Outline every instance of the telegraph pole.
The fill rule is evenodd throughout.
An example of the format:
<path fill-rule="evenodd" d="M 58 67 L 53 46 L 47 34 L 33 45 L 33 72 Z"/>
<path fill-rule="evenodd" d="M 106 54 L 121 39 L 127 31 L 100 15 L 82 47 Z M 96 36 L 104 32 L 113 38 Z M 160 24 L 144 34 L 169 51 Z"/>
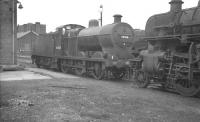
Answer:
<path fill-rule="evenodd" d="M 100 5 L 100 22 L 102 27 L 103 23 L 103 16 L 102 18 L 103 12 L 103 5 Z"/>

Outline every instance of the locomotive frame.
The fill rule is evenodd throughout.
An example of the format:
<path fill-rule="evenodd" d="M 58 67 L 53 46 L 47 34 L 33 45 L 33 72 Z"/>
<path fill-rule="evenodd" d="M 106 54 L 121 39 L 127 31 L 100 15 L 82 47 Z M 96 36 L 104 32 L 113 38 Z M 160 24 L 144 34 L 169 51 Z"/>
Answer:
<path fill-rule="evenodd" d="M 169 3 L 171 4 L 171 8 L 170 12 L 162 14 L 151 16 L 147 22 L 145 32 L 146 30 L 146 37 L 143 39 L 148 41 L 148 50 L 141 51 L 140 55 L 141 59 L 138 67 L 139 67 L 136 71 L 136 81 L 139 87 L 145 88 L 152 84 L 160 84 L 163 88 L 174 91 L 184 96 L 200 96 L 200 15 L 200 4 L 196 7 L 182 10 L 182 6 L 183 2 L 180 0 L 173 0 Z"/>

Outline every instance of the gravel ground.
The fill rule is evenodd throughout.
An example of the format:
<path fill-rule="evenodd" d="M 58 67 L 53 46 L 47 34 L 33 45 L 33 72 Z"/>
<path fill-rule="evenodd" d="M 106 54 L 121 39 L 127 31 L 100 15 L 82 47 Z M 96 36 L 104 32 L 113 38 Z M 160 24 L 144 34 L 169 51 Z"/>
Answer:
<path fill-rule="evenodd" d="M 6 122 L 77 122 L 200 122 L 200 98 L 187 98 L 182 96 L 157 89 L 140 89 L 133 86 L 131 82 L 123 81 L 98 81 L 93 79 L 72 77 L 66 77 L 62 78 L 54 77 L 55 72 L 48 72 L 51 79 L 35 80 L 24 80 L 0 82 L 0 97 L 1 95 L 0 104 L 0 113 L 1 121 Z M 43 71 L 41 75 L 45 75 Z M 38 68 L 36 72 L 39 72 Z"/>

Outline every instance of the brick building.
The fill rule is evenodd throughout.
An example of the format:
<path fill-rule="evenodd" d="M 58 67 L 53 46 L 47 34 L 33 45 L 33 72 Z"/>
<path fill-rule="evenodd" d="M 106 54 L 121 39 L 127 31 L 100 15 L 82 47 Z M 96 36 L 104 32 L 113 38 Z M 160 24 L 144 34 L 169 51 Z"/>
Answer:
<path fill-rule="evenodd" d="M 17 43 L 16 45 L 17 38 L 16 34 L 17 30 L 16 31 L 17 25 L 17 5 L 18 1 L 16 0 L 0 0 L 0 65 L 9 65 L 16 64 L 17 62 L 16 57 L 16 53 Z"/>
<path fill-rule="evenodd" d="M 31 56 L 33 47 L 34 45 L 35 40 L 37 40 L 39 35 L 40 34 L 35 33 L 37 32 L 32 31 L 29 31 L 25 32 L 17 33 L 18 47 L 18 52 L 19 56 Z"/>
<path fill-rule="evenodd" d="M 30 31 L 33 31 L 39 34 L 45 34 L 46 32 L 46 25 L 44 24 L 40 24 L 40 22 L 36 22 L 35 24 L 29 23 L 21 25 L 17 25 L 19 26 L 17 28 L 19 29 L 17 29 L 18 33 Z"/>

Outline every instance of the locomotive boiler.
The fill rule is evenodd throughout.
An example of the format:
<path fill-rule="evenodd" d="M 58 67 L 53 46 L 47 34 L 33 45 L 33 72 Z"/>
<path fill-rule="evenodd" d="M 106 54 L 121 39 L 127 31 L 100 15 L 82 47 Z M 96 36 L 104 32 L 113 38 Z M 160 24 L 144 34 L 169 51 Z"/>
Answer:
<path fill-rule="evenodd" d="M 140 60 L 138 64 L 140 64 L 137 69 L 136 77 L 136 81 L 139 87 L 146 87 L 151 84 L 160 84 L 164 88 L 175 91 L 185 96 L 194 96 L 200 94 L 200 0 L 196 7 L 186 9 L 182 9 L 183 0 L 172 0 L 169 3 L 171 7 L 169 12 L 152 16 L 147 21 L 145 30 L 146 36 L 144 39 L 148 42 L 148 49 L 141 51 L 140 56 Z"/>
<path fill-rule="evenodd" d="M 65 59 L 59 59 L 61 63 L 61 69 L 63 68 L 69 70 L 69 69 L 73 69 L 74 70 L 76 74 L 81 75 L 86 73 L 91 75 L 95 78 L 98 79 L 102 79 L 103 77 L 107 77 L 122 78 L 125 74 L 127 70 L 130 66 L 130 62 L 127 60 L 133 58 L 133 55 L 131 53 L 131 48 L 130 48 L 132 44 L 134 35 L 132 27 L 129 24 L 121 22 L 121 15 L 115 15 L 114 18 L 114 23 L 106 25 L 99 27 L 98 21 L 96 20 L 91 20 L 89 23 L 89 28 L 82 29 L 78 34 L 76 38 L 75 36 L 74 43 L 77 45 L 71 46 L 78 51 L 77 52 L 76 54 L 72 55 L 76 59 L 71 60 L 71 62 Z M 65 40 L 72 40 L 72 37 L 68 34 L 65 38 Z M 69 52 L 67 48 L 64 48 L 65 52 Z"/>

